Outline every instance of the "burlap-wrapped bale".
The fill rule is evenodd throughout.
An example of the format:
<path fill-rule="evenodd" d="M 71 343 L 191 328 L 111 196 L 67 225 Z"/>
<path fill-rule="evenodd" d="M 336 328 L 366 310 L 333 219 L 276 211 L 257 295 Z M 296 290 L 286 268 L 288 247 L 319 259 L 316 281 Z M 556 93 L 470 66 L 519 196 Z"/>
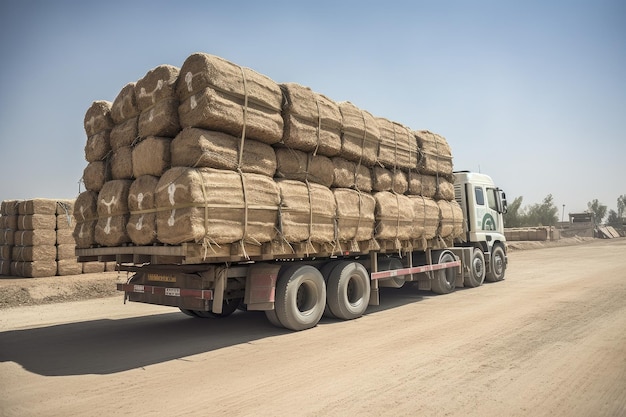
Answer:
<path fill-rule="evenodd" d="M 56 231 L 53 229 L 40 229 L 36 230 L 21 230 L 15 231 L 14 236 L 14 245 L 19 246 L 53 245 L 56 243 Z"/>
<path fill-rule="evenodd" d="M 7 245 L 11 246 L 14 245 L 15 239 L 15 234 L 16 230 L 14 229 L 0 229 L 0 245 Z"/>
<path fill-rule="evenodd" d="M 439 231 L 439 235 L 443 238 L 456 238 L 463 235 L 463 213 L 461 207 L 456 201 L 451 201 L 439 200 L 437 203 L 441 214 L 440 218 L 441 218 Z"/>
<path fill-rule="evenodd" d="M 11 261 L 11 275 L 29 278 L 38 278 L 55 276 L 57 271 L 57 263 L 54 259 L 50 261 L 39 261 L 31 262 Z"/>
<path fill-rule="evenodd" d="M 338 155 L 341 150 L 341 134 L 342 120 L 338 105 L 332 100 L 303 86 L 293 83 L 279 84 L 284 96 L 283 111 L 284 129 L 282 142 L 286 147 L 316 154 L 324 155 L 330 157 Z"/>
<path fill-rule="evenodd" d="M 437 190 L 435 194 L 435 199 L 442 200 L 451 201 L 455 199 L 455 191 L 453 182 L 450 181 L 444 178 L 440 178 L 438 182 Z"/>
<path fill-rule="evenodd" d="M 434 176 L 430 175 L 426 175 L 415 172 L 410 172 L 408 175 L 409 183 L 409 187 L 408 194 L 413 195 L 417 195 L 432 198 L 436 197 L 437 190 L 438 178 Z"/>
<path fill-rule="evenodd" d="M 378 126 L 380 134 L 380 144 L 378 150 L 378 163 L 387 168 L 413 169 L 417 167 L 418 159 L 418 150 L 416 138 L 408 127 L 384 118 L 375 118 L 376 122 Z"/>
<path fill-rule="evenodd" d="M 175 91 L 179 73 L 179 68 L 169 65 L 161 65 L 149 71 L 142 79 L 137 81 L 135 89 L 137 102 L 140 113 L 138 124 L 139 137 L 145 137 L 150 136 L 173 137 L 180 131 L 180 125 L 178 115 L 178 107 L 179 103 L 177 95 Z"/>
<path fill-rule="evenodd" d="M 413 131 L 422 155 L 418 168 L 423 173 L 442 176 L 452 179 L 453 171 L 452 156 L 450 147 L 444 137 L 426 130 Z"/>
<path fill-rule="evenodd" d="M 11 275 L 11 263 L 10 259 L 4 259 L 0 258 L 0 275 L 2 275 L 6 276 Z"/>
<path fill-rule="evenodd" d="M 159 241 L 169 244 L 179 244 L 185 242 L 201 242 L 207 245 L 243 242 L 258 244 L 271 241 L 274 237 L 278 214 L 279 196 L 278 188 L 272 179 L 262 175 L 206 168 L 173 167 L 160 178 L 156 191 L 157 215 L 157 236 Z"/>
<path fill-rule="evenodd" d="M 114 180 L 131 179 L 133 178 L 132 155 L 132 146 L 124 146 L 113 151 L 110 161 L 111 178 Z"/>
<path fill-rule="evenodd" d="M 14 245 L 10 245 L 0 244 L 0 259 L 10 260 L 11 258 L 11 253 Z M 1 235 L 2 231 L 0 231 Z"/>
<path fill-rule="evenodd" d="M 148 175 L 143 175 L 134 180 L 129 190 L 128 201 L 130 215 L 127 227 L 127 232 L 133 243 L 140 245 L 148 245 L 157 242 L 156 207 L 155 195 L 159 177 Z"/>
<path fill-rule="evenodd" d="M 155 136 L 168 137 L 173 138 L 181 129 L 178 114 L 179 101 L 175 98 L 165 100 L 161 100 L 149 109 L 142 112 L 139 117 L 138 122 L 138 133 L 139 137 Z"/>
<path fill-rule="evenodd" d="M 272 177 L 276 169 L 276 156 L 274 150 L 270 145 L 250 139 L 244 139 L 243 152 L 241 156 L 241 164 L 239 168 L 241 139 L 226 133 L 196 128 L 184 128 L 171 143 L 172 166 L 201 167 L 229 170 L 236 170 L 240 168 L 242 172 L 259 174 Z"/>
<path fill-rule="evenodd" d="M 376 163 L 377 159 L 380 140 L 380 134 L 377 123 L 372 115 L 368 112 L 359 108 L 350 102 L 340 102 L 338 104 L 342 118 L 342 122 L 341 149 L 340 156 L 348 160 L 370 167 Z"/>
<path fill-rule="evenodd" d="M 73 230 L 75 224 L 75 220 L 73 215 L 75 199 L 69 200 L 61 200 L 57 201 L 56 222 L 56 230 Z"/>
<path fill-rule="evenodd" d="M 331 187 L 334 179 L 334 166 L 330 158 L 322 155 L 314 155 L 311 153 L 306 153 L 298 150 L 286 148 L 275 148 L 276 155 L 277 167 L 275 177 L 280 178 L 302 181 L 308 181 Z"/>
<path fill-rule="evenodd" d="M 113 151 L 126 146 L 131 146 L 135 142 L 138 137 L 138 115 L 114 126 L 110 133 L 110 146 Z"/>
<path fill-rule="evenodd" d="M 113 180 L 106 183 L 98 194 L 97 206 L 98 218 L 95 228 L 95 242 L 104 246 L 119 246 L 130 241 L 126 228 L 129 216 L 128 199 L 129 190 L 132 180 Z"/>
<path fill-rule="evenodd" d="M 82 274 L 82 264 L 78 262 L 75 257 L 71 259 L 61 259 L 57 261 L 57 275 L 61 276 L 76 275 Z"/>
<path fill-rule="evenodd" d="M 17 220 L 18 216 L 16 215 L 0 215 L 0 229 L 5 229 L 9 228 L 14 230 L 17 229 Z"/>
<path fill-rule="evenodd" d="M 409 196 L 413 206 L 414 216 L 413 226 L 411 232 L 412 239 L 422 239 L 429 240 L 437 236 L 440 222 L 440 210 L 438 205 L 433 199 L 421 196 Z"/>
<path fill-rule="evenodd" d="M 391 191 L 400 194 L 406 193 L 408 189 L 408 183 L 406 174 L 402 171 L 398 169 L 394 170 L 387 169 L 379 166 L 374 166 L 371 171 L 372 175 L 372 187 L 374 191 Z"/>
<path fill-rule="evenodd" d="M 331 243 L 335 241 L 335 230 L 336 204 L 334 196 L 330 189 L 319 184 L 291 180 L 277 179 L 276 182 L 280 190 L 280 202 L 281 222 L 279 226 L 281 233 L 281 237 L 290 243 L 308 242 L 317 243 Z"/>
<path fill-rule="evenodd" d="M 18 213 L 21 215 L 44 214 L 48 215 L 56 213 L 56 199 L 39 198 L 34 199 L 26 200 L 19 201 L 18 206 Z"/>
<path fill-rule="evenodd" d="M 87 162 L 91 162 L 100 161 L 106 158 L 111 151 L 111 145 L 110 140 L 111 130 L 107 130 L 95 134 L 89 137 L 86 142 L 84 150 L 85 154 L 85 158 Z"/>
<path fill-rule="evenodd" d="M 333 182 L 332 187 L 337 188 L 352 188 L 364 192 L 372 192 L 372 179 L 370 169 L 365 166 L 345 159 L 340 157 L 332 157 L 333 169 Z"/>
<path fill-rule="evenodd" d="M 61 230 L 56 230 L 56 243 L 59 244 L 75 244 L 75 242 L 73 236 L 73 230 L 69 229 L 63 229 Z"/>
<path fill-rule="evenodd" d="M 122 88 L 114 100 L 111 106 L 111 117 L 114 123 L 118 125 L 127 120 L 135 118 L 139 115 L 139 110 L 137 106 L 135 87 L 136 83 L 131 81 Z"/>
<path fill-rule="evenodd" d="M 88 190 L 80 193 L 75 202 L 74 207 L 74 217 L 76 221 L 73 236 L 78 248 L 87 248 L 95 244 L 95 227 L 98 217 L 97 208 L 98 192 Z"/>
<path fill-rule="evenodd" d="M 111 168 L 110 163 L 105 160 L 103 161 L 98 161 L 90 162 L 84 169 L 82 179 L 86 189 L 92 191 L 99 192 L 104 183 L 112 179 Z"/>
<path fill-rule="evenodd" d="M 375 238 L 381 241 L 394 241 L 398 247 L 398 242 L 412 239 L 410 233 L 414 216 L 413 206 L 409 198 L 406 196 L 385 191 L 372 194 L 376 202 L 375 213 L 376 223 L 375 234 Z"/>
<path fill-rule="evenodd" d="M 56 230 L 56 214 L 35 214 L 31 215 L 18 215 L 18 229 L 21 230 L 48 229 L 51 230 Z"/>
<path fill-rule="evenodd" d="M 4 216 L 11 215 L 18 215 L 19 213 L 19 201 L 21 200 L 3 200 L 0 204 L 0 215 Z"/>
<path fill-rule="evenodd" d="M 138 80 L 135 87 L 136 101 L 138 108 L 142 112 L 151 108 L 157 103 L 164 100 L 168 100 L 172 98 L 177 98 L 176 89 L 176 85 L 180 71 L 179 67 L 165 64 L 156 67 L 148 71 L 145 76 Z"/>
<path fill-rule="evenodd" d="M 0 216 L 0 229 L 8 229 L 17 230 L 18 226 L 18 219 L 19 215 L 4 215 Z"/>
<path fill-rule="evenodd" d="M 53 244 L 40 244 L 42 245 L 28 246 L 14 246 L 12 249 L 11 259 L 14 261 L 30 262 L 39 261 L 49 261 L 56 260 L 56 246 Z"/>
<path fill-rule="evenodd" d="M 161 176 L 165 171 L 171 167 L 171 157 L 170 146 L 172 141 L 171 138 L 150 136 L 142 140 L 132 148 L 132 161 L 133 179 L 145 175 Z"/>
<path fill-rule="evenodd" d="M 337 207 L 337 237 L 339 241 L 344 242 L 354 241 L 359 242 L 372 240 L 374 236 L 375 216 L 376 200 L 369 194 L 346 188 L 336 188 L 332 190 L 334 195 Z"/>
<path fill-rule="evenodd" d="M 282 93 L 278 85 L 269 78 L 250 69 L 241 67 L 217 56 L 201 53 L 195 53 L 188 57 L 181 68 L 176 90 L 180 102 L 179 113 L 181 127 L 197 127 L 224 132 L 240 137 L 245 130 L 245 137 L 270 144 L 279 142 L 283 135 L 283 119 L 281 113 Z"/>
<path fill-rule="evenodd" d="M 105 268 L 105 263 L 97 261 L 92 261 L 94 262 L 85 262 L 81 263 L 82 269 L 82 274 L 100 273 L 104 272 Z"/>
<path fill-rule="evenodd" d="M 75 243 L 66 243 L 62 244 L 56 244 L 56 259 L 58 260 L 69 259 L 76 260 L 75 251 L 76 246 Z"/>
<path fill-rule="evenodd" d="M 112 103 L 108 101 L 100 100 L 93 102 L 86 112 L 84 119 L 84 127 L 87 137 L 89 137 L 103 131 L 109 131 L 113 128 L 114 124 L 111 114 Z"/>

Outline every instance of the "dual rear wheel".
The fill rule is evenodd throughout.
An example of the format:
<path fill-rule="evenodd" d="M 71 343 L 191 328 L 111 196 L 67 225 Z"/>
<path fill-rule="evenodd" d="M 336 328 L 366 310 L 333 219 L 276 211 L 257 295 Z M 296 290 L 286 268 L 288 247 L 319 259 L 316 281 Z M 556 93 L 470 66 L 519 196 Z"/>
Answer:
<path fill-rule="evenodd" d="M 279 274 L 276 286 L 275 309 L 264 312 L 268 319 L 273 325 L 297 331 L 306 329 L 316 326 L 323 314 L 347 320 L 359 317 L 365 312 L 369 303 L 370 291 L 370 283 L 368 271 L 359 263 L 351 261 L 340 261 L 325 265 L 321 270 L 309 265 L 292 265 L 284 267 Z"/>

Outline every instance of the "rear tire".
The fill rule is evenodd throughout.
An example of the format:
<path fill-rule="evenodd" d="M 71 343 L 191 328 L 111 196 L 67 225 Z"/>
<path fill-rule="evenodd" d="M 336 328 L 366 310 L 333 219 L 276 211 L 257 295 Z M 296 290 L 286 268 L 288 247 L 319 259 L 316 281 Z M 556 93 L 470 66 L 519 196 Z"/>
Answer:
<path fill-rule="evenodd" d="M 327 284 L 327 305 L 333 315 L 340 319 L 349 320 L 362 316 L 368 307 L 370 295 L 370 279 L 366 269 L 360 263 L 351 261 L 345 261 L 339 263 L 331 272 Z"/>
<path fill-rule="evenodd" d="M 324 280 L 319 270 L 312 266 L 306 265 L 293 265 L 280 272 L 276 288 L 276 297 L 275 308 L 278 320 L 286 328 L 296 331 L 304 330 L 316 326 L 323 314 L 326 303 L 326 288 Z"/>
<path fill-rule="evenodd" d="M 382 271 L 395 270 L 405 268 L 401 260 L 394 257 L 379 259 L 378 264 L 378 271 Z M 397 276 L 392 278 L 382 279 L 378 280 L 379 287 L 402 288 L 407 280 L 404 276 Z"/>
<path fill-rule="evenodd" d="M 496 282 L 500 281 L 504 279 L 506 267 L 505 254 L 503 247 L 499 243 L 493 246 L 490 263 L 490 271 L 486 275 L 486 280 L 490 282 Z"/>
<path fill-rule="evenodd" d="M 276 327 L 280 328 L 284 328 L 284 327 L 277 317 L 276 310 L 266 310 L 265 313 L 266 317 L 271 324 Z"/>
<path fill-rule="evenodd" d="M 441 269 L 443 270 L 434 271 L 434 278 L 431 282 L 431 287 L 432 291 L 438 294 L 448 294 L 455 290 L 456 274 L 456 268 Z M 439 256 L 438 264 L 455 261 L 456 257 L 449 251 L 445 250 Z"/>
<path fill-rule="evenodd" d="M 464 285 L 473 288 L 482 285 L 485 279 L 486 274 L 485 272 L 486 268 L 484 254 L 480 248 L 474 248 L 471 259 L 469 267 L 470 271 L 468 275 L 464 277 Z"/>

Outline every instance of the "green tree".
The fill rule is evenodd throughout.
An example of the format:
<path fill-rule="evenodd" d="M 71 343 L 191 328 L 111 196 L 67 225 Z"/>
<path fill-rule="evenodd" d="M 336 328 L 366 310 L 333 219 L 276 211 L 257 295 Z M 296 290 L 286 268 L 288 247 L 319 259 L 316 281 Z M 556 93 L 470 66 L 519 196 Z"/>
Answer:
<path fill-rule="evenodd" d="M 558 208 L 554 205 L 553 196 L 550 194 L 546 196 L 541 204 L 535 204 L 529 207 L 526 212 L 526 217 L 524 226 L 554 226 L 558 220 Z"/>
<path fill-rule="evenodd" d="M 607 225 L 615 227 L 621 227 L 621 217 L 620 215 L 619 217 L 617 212 L 613 210 L 609 210 L 609 213 L 607 219 Z"/>
<path fill-rule="evenodd" d="M 626 211 L 626 194 L 619 196 L 617 200 L 617 216 L 621 218 L 622 217 L 623 217 Z"/>
<path fill-rule="evenodd" d="M 602 204 L 596 199 L 592 200 L 594 201 L 588 203 L 588 208 L 594 215 L 596 224 L 601 224 L 604 217 L 605 217 L 607 210 L 607 206 Z"/>
<path fill-rule="evenodd" d="M 523 221 L 524 213 L 519 211 L 523 200 L 522 196 L 515 198 L 513 202 L 508 204 L 507 211 L 503 216 L 504 222 L 505 227 L 510 228 L 521 227 Z"/>

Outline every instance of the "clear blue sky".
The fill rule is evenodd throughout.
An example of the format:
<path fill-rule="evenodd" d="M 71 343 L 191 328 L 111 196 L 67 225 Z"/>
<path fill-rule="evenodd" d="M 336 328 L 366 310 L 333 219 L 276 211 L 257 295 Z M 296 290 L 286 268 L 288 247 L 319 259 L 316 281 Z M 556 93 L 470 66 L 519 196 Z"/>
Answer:
<path fill-rule="evenodd" d="M 479 170 L 492 176 L 511 199 L 523 195 L 523 206 L 539 203 L 551 193 L 560 213 L 582 211 L 593 198 L 615 210 L 618 196 L 626 193 L 626 2 L 620 0 L 558 1 L 325 1 L 87 1 L 4 1 L 0 7 L 0 200 L 42 197 L 71 198 L 78 196 L 80 178 L 85 167 L 83 117 L 93 100 L 113 100 L 126 82 L 135 81 L 160 64 L 181 65 L 189 54 L 200 51 L 215 54 L 264 74 L 278 82 L 298 82 L 339 101 L 348 100 L 378 116 L 395 120 L 416 129 L 429 129 L 445 136 L 453 149 L 455 169 Z"/>

